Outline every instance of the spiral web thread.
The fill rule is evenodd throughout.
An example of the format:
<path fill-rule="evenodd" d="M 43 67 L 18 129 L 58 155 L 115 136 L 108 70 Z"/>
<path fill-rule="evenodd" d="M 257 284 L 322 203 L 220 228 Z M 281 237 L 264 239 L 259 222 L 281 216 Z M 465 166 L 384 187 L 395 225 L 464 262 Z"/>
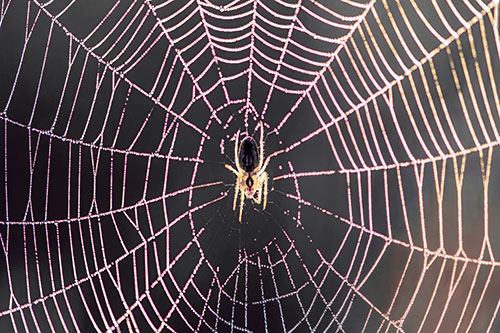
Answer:
<path fill-rule="evenodd" d="M 46 330 L 94 330 L 252 331 L 252 310 L 266 331 L 273 320 L 282 331 L 429 331 L 433 330 L 490 331 L 496 327 L 499 307 L 498 216 L 495 193 L 500 100 L 498 94 L 500 41 L 498 1 L 338 1 L 234 1 L 219 3 L 197 0 L 183 2 L 135 1 L 107 4 L 95 13 L 85 34 L 68 18 L 82 10 L 80 2 L 1 1 L 0 36 L 16 39 L 15 63 L 3 63 L 2 120 L 4 187 L 0 234 L 2 295 L 0 318 L 15 331 Z M 302 227 L 303 234 L 317 222 L 307 214 L 318 214 L 331 224 L 345 227 L 339 243 L 325 249 L 312 235 L 304 246 L 283 228 L 280 241 L 270 241 L 257 256 L 240 249 L 237 262 L 226 277 L 207 256 L 200 239 L 210 226 L 197 224 L 206 209 L 232 199 L 233 192 L 218 178 L 196 177 L 205 162 L 204 148 L 214 139 L 210 128 L 226 131 L 240 114 L 247 130 L 261 118 L 270 136 L 279 135 L 295 117 L 309 117 L 316 121 L 313 131 L 298 131 L 300 139 L 286 142 L 279 157 L 287 162 L 273 176 L 275 195 L 297 208 L 280 216 Z M 301 188 L 313 178 L 342 177 L 346 214 L 340 214 L 335 206 L 323 206 Z M 303 146 L 312 148 L 318 137 L 329 142 L 320 156 L 333 162 L 332 169 L 295 170 L 291 153 Z M 167 186 L 174 166 L 190 169 L 187 179 L 179 188 Z M 291 107 L 278 115 L 279 121 L 266 121 L 276 114 L 272 97 L 282 94 L 292 101 Z M 186 154 L 176 148 L 186 135 L 196 138 L 198 146 Z M 195 199 L 197 191 L 213 189 L 218 194 L 200 202 Z M 160 192 L 152 191 L 154 168 L 162 173 Z M 267 88 L 258 107 L 254 90 L 258 84 Z M 51 77 L 55 62 L 64 75 L 56 84 Z M 231 151 L 231 134 L 220 142 L 221 150 Z M 339 269 L 338 258 L 350 255 L 350 265 Z M 175 238 L 181 227 L 188 231 L 187 241 Z M 283 182 L 291 182 L 294 193 L 279 189 Z M 249 290 L 256 287 L 261 299 L 250 299 Z M 224 111 L 232 106 L 239 112 L 225 117 Z M 387 281 L 381 278 L 383 270 L 392 270 Z M 144 168 L 136 170 L 132 161 L 142 161 Z M 140 179 L 138 184 L 128 183 L 132 174 Z M 36 78 L 35 84 L 25 85 L 26 77 Z M 99 186 L 110 194 L 106 199 L 99 193 Z M 158 139 L 153 145 L 145 143 L 152 135 Z M 286 315 L 293 306 L 299 315 Z M 54 104 L 39 105 L 50 97 Z M 22 23 L 22 29 L 8 28 Z"/>

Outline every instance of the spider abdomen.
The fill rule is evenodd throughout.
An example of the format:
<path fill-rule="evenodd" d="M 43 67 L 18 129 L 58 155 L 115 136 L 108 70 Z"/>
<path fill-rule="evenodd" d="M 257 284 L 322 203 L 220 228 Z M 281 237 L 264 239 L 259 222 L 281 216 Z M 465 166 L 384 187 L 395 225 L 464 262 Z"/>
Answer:
<path fill-rule="evenodd" d="M 246 137 L 242 142 L 240 147 L 239 156 L 240 163 L 244 170 L 249 173 L 253 171 L 257 167 L 258 163 L 258 157 L 259 159 L 257 145 L 254 139 L 250 137 Z"/>

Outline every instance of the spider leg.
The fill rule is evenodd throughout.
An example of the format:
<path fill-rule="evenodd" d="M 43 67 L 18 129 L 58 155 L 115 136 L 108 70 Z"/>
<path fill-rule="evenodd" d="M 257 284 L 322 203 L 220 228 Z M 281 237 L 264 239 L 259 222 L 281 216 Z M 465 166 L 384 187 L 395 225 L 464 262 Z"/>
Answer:
<path fill-rule="evenodd" d="M 239 174 L 238 171 L 237 171 L 231 166 L 227 164 L 225 164 L 225 167 L 232 172 L 237 175 Z"/>
<path fill-rule="evenodd" d="M 239 162 L 239 157 L 238 153 L 239 147 L 239 140 L 240 132 L 239 128 L 236 135 L 236 139 L 234 149 L 235 163 L 237 170 L 241 170 L 241 168 Z"/>
<path fill-rule="evenodd" d="M 264 156 L 264 150 L 263 131 L 263 124 L 264 123 L 260 122 L 260 138 L 259 142 L 260 150 L 259 159 L 259 163 L 257 169 L 260 170 L 263 164 Z"/>
<path fill-rule="evenodd" d="M 241 197 L 240 202 L 239 220 L 240 224 L 241 223 L 241 219 L 243 207 L 244 206 L 245 192 L 244 194 L 243 189 L 240 189 L 241 192 L 240 197 Z"/>
<path fill-rule="evenodd" d="M 264 173 L 267 166 L 271 158 L 284 152 L 286 150 L 280 150 L 273 153 L 266 158 L 265 161 L 262 166 L 259 170 L 261 170 L 256 174 L 259 176 L 260 176 Z"/>
<path fill-rule="evenodd" d="M 264 211 L 266 208 L 267 201 L 268 187 L 268 176 L 266 172 L 265 171 L 262 175 L 263 189 L 264 194 L 263 209 Z M 262 192 L 262 187 L 261 190 Z"/>
<path fill-rule="evenodd" d="M 262 198 L 262 186 L 261 186 L 262 184 L 261 183 L 257 190 L 257 199 L 254 198 L 255 203 L 259 205 L 260 205 Z M 261 182 L 261 180 L 258 181 Z"/>
<path fill-rule="evenodd" d="M 240 190 L 239 181 L 237 181 L 235 189 L 235 192 L 233 204 L 233 211 L 235 211 L 236 207 L 237 200 L 238 196 Z"/>

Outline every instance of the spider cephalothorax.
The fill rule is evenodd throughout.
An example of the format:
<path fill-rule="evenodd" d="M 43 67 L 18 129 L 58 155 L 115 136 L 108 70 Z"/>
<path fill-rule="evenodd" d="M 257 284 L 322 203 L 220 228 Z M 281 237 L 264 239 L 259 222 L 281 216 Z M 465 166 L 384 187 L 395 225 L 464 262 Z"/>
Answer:
<path fill-rule="evenodd" d="M 263 210 L 265 210 L 267 202 L 268 182 L 268 176 L 265 171 L 270 159 L 274 154 L 270 155 L 264 160 L 263 126 L 261 122 L 260 127 L 260 134 L 259 145 L 252 137 L 246 136 L 239 144 L 239 139 L 240 131 L 237 132 L 234 152 L 236 169 L 226 163 L 225 167 L 233 172 L 237 177 L 235 188 L 235 195 L 233 203 L 233 210 L 236 210 L 236 206 L 238 195 L 240 195 L 240 200 L 239 221 L 241 222 L 242 212 L 245 198 L 252 199 L 256 204 L 261 204 L 263 196 Z"/>

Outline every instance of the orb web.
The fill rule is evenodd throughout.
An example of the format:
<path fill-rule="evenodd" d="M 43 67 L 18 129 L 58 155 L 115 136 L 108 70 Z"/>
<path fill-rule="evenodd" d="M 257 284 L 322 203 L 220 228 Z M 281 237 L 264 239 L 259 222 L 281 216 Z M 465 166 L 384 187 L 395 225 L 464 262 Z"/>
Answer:
<path fill-rule="evenodd" d="M 496 331 L 500 303 L 498 261 L 498 147 L 500 49 L 498 1 L 266 1 L 70 1 L 2 1 L 0 9 L 0 132 L 0 173 L 4 183 L 0 192 L 0 325 L 16 331 L 299 331 Z M 237 131 L 257 138 L 261 121 L 265 129 L 265 155 L 274 154 L 267 168 L 271 184 L 266 211 L 247 200 L 241 224 L 232 208 L 234 177 L 223 165 L 234 163 L 234 144 Z"/>

